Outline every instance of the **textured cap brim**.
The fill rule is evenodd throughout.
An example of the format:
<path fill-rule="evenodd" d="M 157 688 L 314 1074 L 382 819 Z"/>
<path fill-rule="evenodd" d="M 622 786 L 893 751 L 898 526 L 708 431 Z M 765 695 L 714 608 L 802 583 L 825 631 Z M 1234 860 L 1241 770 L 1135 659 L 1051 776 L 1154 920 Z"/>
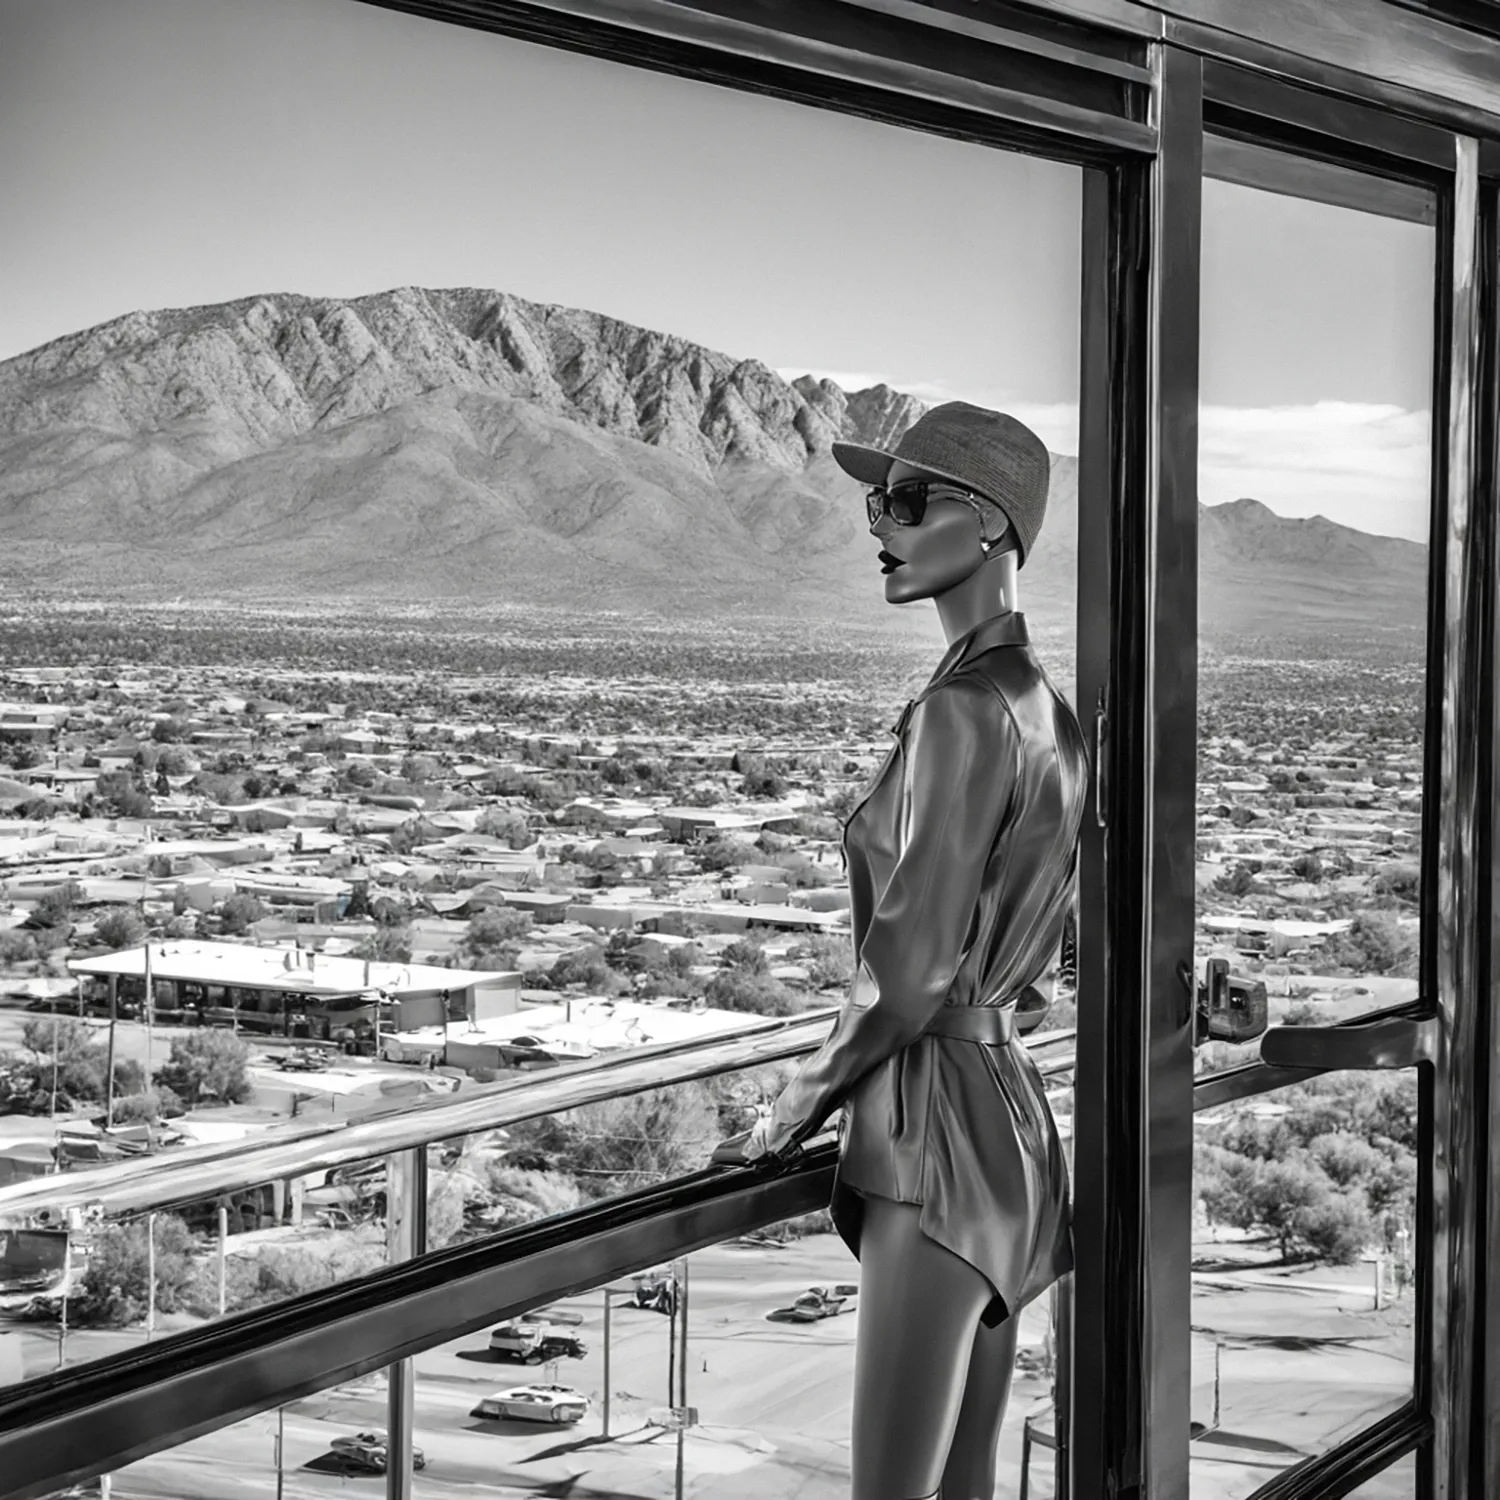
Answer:
<path fill-rule="evenodd" d="M 843 470 L 860 483 L 867 486 L 882 485 L 895 458 L 893 454 L 868 446 L 838 441 L 832 443 L 832 453 L 836 461 Z"/>

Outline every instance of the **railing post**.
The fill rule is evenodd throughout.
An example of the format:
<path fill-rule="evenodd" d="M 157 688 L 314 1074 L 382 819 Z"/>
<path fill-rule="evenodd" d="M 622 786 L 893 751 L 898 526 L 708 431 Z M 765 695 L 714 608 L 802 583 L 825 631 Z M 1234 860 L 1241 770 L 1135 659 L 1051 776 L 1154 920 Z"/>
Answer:
<path fill-rule="evenodd" d="M 222 1318 L 226 1315 L 227 1294 L 227 1208 L 221 1204 L 217 1210 L 218 1245 L 217 1251 L 218 1295 L 218 1315 Z"/>
<path fill-rule="evenodd" d="M 387 1256 L 392 1262 L 418 1257 L 426 1251 L 427 1148 L 419 1146 L 396 1153 L 386 1159 L 386 1192 Z M 386 1500 L 411 1500 L 414 1411 L 414 1361 L 409 1357 L 388 1367 L 388 1426 L 386 1442 Z"/>

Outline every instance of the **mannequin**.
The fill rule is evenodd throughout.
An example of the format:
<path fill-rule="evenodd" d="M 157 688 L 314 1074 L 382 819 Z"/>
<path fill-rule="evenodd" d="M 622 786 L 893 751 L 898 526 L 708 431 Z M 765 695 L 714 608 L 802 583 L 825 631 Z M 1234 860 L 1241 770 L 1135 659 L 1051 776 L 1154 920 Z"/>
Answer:
<path fill-rule="evenodd" d="M 1033 656 L 1018 607 L 1018 573 L 1042 523 L 1049 463 L 1044 445 L 1015 419 L 959 402 L 928 411 L 890 451 L 836 443 L 837 462 L 871 487 L 866 506 L 890 604 L 932 599 L 950 645 L 931 680 L 893 728 L 897 743 L 845 825 L 857 974 L 832 1032 L 752 1131 L 720 1144 L 712 1159 L 730 1165 L 789 1158 L 840 1107 L 840 1163 L 831 1207 L 837 1228 L 861 1261 L 851 1449 L 852 1500 L 993 1500 L 997 1449 L 1015 1358 L 1017 1313 L 1072 1265 L 1065 1163 L 1038 1072 L 1012 1035 L 1015 1000 L 1041 977 L 1058 946 L 1070 899 L 1087 775 L 1085 743 L 1075 717 Z"/>

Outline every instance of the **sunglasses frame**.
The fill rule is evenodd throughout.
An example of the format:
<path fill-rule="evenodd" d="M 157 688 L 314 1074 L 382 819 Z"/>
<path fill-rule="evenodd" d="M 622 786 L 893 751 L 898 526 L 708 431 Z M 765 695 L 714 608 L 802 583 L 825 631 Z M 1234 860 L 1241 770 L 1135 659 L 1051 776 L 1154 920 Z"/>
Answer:
<path fill-rule="evenodd" d="M 924 519 L 929 498 L 949 498 L 957 500 L 973 510 L 980 523 L 981 543 L 986 549 L 994 545 L 983 538 L 985 515 L 978 497 L 950 481 L 913 479 L 898 482 L 895 486 L 878 485 L 869 487 L 866 492 L 866 508 L 869 524 L 873 528 L 887 515 L 897 527 L 918 527 Z M 922 492 L 918 498 L 919 512 L 914 520 L 902 520 L 889 509 L 892 492 L 919 488 Z M 933 489 L 942 489 L 944 494 L 930 497 L 927 492 Z"/>

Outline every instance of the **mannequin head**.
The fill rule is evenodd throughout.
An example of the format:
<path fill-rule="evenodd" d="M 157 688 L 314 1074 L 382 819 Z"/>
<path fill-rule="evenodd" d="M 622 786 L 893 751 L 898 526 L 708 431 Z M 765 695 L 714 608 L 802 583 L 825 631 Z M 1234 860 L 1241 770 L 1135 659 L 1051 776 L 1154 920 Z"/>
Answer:
<path fill-rule="evenodd" d="M 932 486 L 925 506 L 906 509 L 906 520 L 920 513 L 920 520 L 903 525 L 888 513 L 878 515 L 869 528 L 881 544 L 886 601 L 894 604 L 933 598 L 950 642 L 982 621 L 1018 609 L 1016 578 L 1039 532 L 1046 509 L 1050 467 L 1048 451 L 1036 434 L 1012 416 L 956 400 L 931 408 L 906 429 L 892 449 L 836 440 L 831 451 L 840 468 L 871 491 L 895 491 L 903 484 L 921 480 Z M 898 516 L 905 509 L 895 496 Z"/>

